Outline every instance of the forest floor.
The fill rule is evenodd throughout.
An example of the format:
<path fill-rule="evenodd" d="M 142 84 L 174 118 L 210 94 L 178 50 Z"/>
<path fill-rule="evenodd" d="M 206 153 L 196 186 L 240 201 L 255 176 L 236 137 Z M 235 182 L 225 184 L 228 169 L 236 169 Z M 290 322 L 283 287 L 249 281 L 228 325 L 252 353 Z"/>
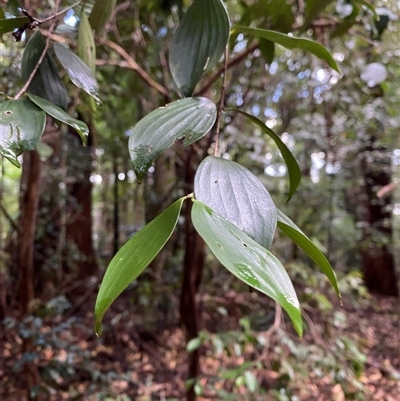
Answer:
<path fill-rule="evenodd" d="M 337 301 L 323 297 L 318 304 L 313 300 L 302 302 L 306 323 L 304 339 L 296 336 L 286 316 L 274 326 L 274 304 L 264 296 L 231 291 L 221 297 L 200 295 L 204 330 L 201 334 L 200 359 L 201 373 L 195 389 L 200 393 L 198 400 L 335 401 L 355 400 L 370 401 L 400 401 L 400 331 L 398 299 L 369 296 L 364 296 L 356 302 L 345 298 L 343 308 Z M 130 296 L 126 293 L 115 302 L 106 316 L 102 339 L 97 339 L 93 332 L 93 309 L 95 294 L 86 299 L 79 311 L 67 307 L 63 314 L 31 318 L 22 324 L 9 317 L 6 321 L 6 329 L 2 334 L 0 353 L 0 401 L 25 401 L 23 363 L 31 361 L 39 368 L 42 401 L 85 400 L 127 401 L 184 400 L 187 362 L 186 342 L 175 312 L 167 311 L 146 315 L 146 309 L 132 311 Z M 35 345 L 35 353 L 22 356 L 21 349 L 24 337 L 31 338 Z"/>

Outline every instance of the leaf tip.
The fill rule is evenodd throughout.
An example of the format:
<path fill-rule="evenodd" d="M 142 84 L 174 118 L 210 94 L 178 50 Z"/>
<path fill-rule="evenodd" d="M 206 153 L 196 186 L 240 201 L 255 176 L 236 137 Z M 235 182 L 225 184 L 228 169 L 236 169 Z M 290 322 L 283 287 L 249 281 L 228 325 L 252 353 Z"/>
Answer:
<path fill-rule="evenodd" d="M 96 320 L 95 327 L 95 332 L 97 337 L 100 338 L 102 334 L 102 320 L 103 319 L 99 318 Z"/>

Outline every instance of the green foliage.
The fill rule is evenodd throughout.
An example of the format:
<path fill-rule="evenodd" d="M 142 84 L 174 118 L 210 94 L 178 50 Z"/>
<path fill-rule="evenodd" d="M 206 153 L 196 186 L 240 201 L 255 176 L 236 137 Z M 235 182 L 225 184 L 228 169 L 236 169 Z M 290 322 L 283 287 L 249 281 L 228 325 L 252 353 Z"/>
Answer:
<path fill-rule="evenodd" d="M 288 202 L 295 192 L 297 188 L 300 183 L 301 177 L 301 172 L 298 164 L 292 153 L 290 151 L 280 138 L 259 119 L 241 110 L 233 109 L 235 111 L 243 115 L 248 119 L 255 124 L 267 135 L 274 140 L 282 155 L 285 161 L 288 171 L 289 178 L 290 188 L 288 196 Z"/>
<path fill-rule="evenodd" d="M 77 54 L 90 69 L 94 76 L 96 70 L 96 49 L 93 32 L 92 28 L 90 24 L 87 16 L 85 12 L 82 12 L 80 16 L 79 30 L 78 35 L 78 41 Z"/>
<path fill-rule="evenodd" d="M 195 176 L 194 187 L 194 192 L 196 199 L 204 203 L 221 216 L 232 223 L 254 240 L 267 249 L 271 247 L 277 223 L 277 214 L 275 205 L 269 193 L 256 176 L 244 167 L 237 163 L 209 155 L 199 166 Z"/>
<path fill-rule="evenodd" d="M 34 150 L 39 142 L 45 127 L 45 113 L 36 106 L 30 102 L 25 100 L 20 99 L 10 101 L 0 102 L 0 153 L 16 166 L 20 167 L 17 157 L 25 151 L 30 150 Z"/>
<path fill-rule="evenodd" d="M 18 18 L 0 19 L 0 36 L 8 32 L 12 32 L 14 29 L 18 28 L 23 25 L 30 21 L 25 17 L 16 17 Z"/>
<path fill-rule="evenodd" d="M 278 209 L 278 227 L 294 242 L 317 264 L 328 278 L 336 292 L 340 298 L 340 291 L 338 285 L 336 276 L 329 262 L 324 255 L 318 248 L 300 229 L 291 219 Z"/>
<path fill-rule="evenodd" d="M 242 281 L 272 297 L 288 312 L 298 333 L 302 334 L 302 322 L 299 303 L 291 282 L 283 266 L 267 249 L 271 245 L 275 231 L 277 211 L 269 194 L 258 180 L 249 171 L 238 164 L 214 157 L 209 157 L 199 166 L 195 180 L 195 197 L 206 204 L 194 200 L 192 219 L 194 226 L 220 262 Z M 214 66 L 221 57 L 229 38 L 229 22 L 224 4 L 219 0 L 207 0 L 207 8 L 204 1 L 195 0 L 187 11 L 170 43 L 169 63 L 172 75 L 183 96 L 190 96 L 206 71 Z M 189 98 L 173 102 L 146 115 L 131 131 L 129 142 L 130 155 L 137 178 L 140 182 L 155 159 L 178 139 L 185 138 L 183 144 L 188 145 L 198 141 L 212 128 L 217 117 L 217 107 L 210 99 Z M 248 34 L 291 49 L 295 48 L 307 51 L 326 61 L 334 70 L 339 70 L 335 60 L 323 46 L 309 39 L 298 38 L 273 31 L 246 27 L 233 27 L 233 35 L 240 33 Z M 245 112 L 237 111 L 245 116 L 275 141 L 283 156 L 288 168 L 290 185 L 289 198 L 293 195 L 300 181 L 300 169 L 295 159 L 283 141 L 261 121 Z M 336 279 L 326 258 L 322 264 L 315 245 L 310 252 L 309 240 L 301 234 L 302 244 L 320 264 L 338 293 Z M 110 267 L 106 273 L 107 281 L 120 279 L 119 272 L 110 273 Z M 126 276 L 127 281 L 121 284 L 116 296 L 131 283 Z M 146 267 L 140 263 L 134 268 L 141 272 Z M 97 299 L 102 301 L 105 297 L 103 290 Z M 135 246 L 139 247 L 139 240 L 136 235 Z M 209 14 L 209 7 L 215 12 Z"/>
<path fill-rule="evenodd" d="M 181 22 L 170 44 L 169 65 L 174 80 L 183 96 L 191 96 L 196 86 L 204 73 L 214 67 L 221 57 L 228 41 L 230 25 L 228 15 L 224 5 L 221 0 L 194 0 Z"/>
<path fill-rule="evenodd" d="M 99 90 L 97 81 L 91 69 L 76 55 L 72 51 L 68 49 L 64 46 L 55 42 L 54 47 L 55 54 L 66 71 L 72 82 L 78 87 L 82 89 L 87 93 L 93 97 L 97 102 L 101 102 L 98 96 L 98 90 Z"/>
<path fill-rule="evenodd" d="M 89 134 L 89 130 L 86 124 L 79 120 L 75 119 L 70 116 L 60 108 L 46 100 L 32 94 L 28 93 L 27 95 L 29 99 L 50 116 L 59 122 L 64 123 L 70 126 L 76 130 L 80 136 L 84 145 L 86 145 L 88 136 Z"/>
<path fill-rule="evenodd" d="M 104 29 L 112 14 L 116 4 L 116 0 L 97 0 L 94 5 L 89 17 L 90 26 L 94 29 L 97 35 L 101 35 L 103 33 Z"/>
<path fill-rule="evenodd" d="M 169 104 L 150 113 L 139 122 L 134 128 L 131 133 L 129 141 L 129 149 L 131 158 L 135 172 L 139 181 L 141 181 L 154 160 L 158 156 L 166 149 L 171 146 L 176 140 L 184 138 L 183 144 L 187 146 L 197 141 L 207 134 L 214 124 L 216 119 L 217 114 L 216 105 L 208 99 L 204 98 L 186 98 Z"/>
<path fill-rule="evenodd" d="M 67 105 L 67 92 L 58 74 L 56 65 L 52 57 L 47 52 L 45 56 L 33 78 L 31 83 L 28 88 L 28 92 L 40 97 L 47 99 L 50 102 L 66 110 Z M 37 30 L 30 39 L 24 51 L 21 66 L 22 80 L 27 81 L 35 69 L 42 54 L 45 49 L 45 41 L 43 36 L 39 30 Z"/>
<path fill-rule="evenodd" d="M 204 76 L 220 62 L 229 41 L 233 42 L 239 33 L 253 37 L 260 41 L 264 56 L 271 63 L 275 55 L 276 45 L 308 52 L 327 62 L 332 69 L 339 71 L 338 65 L 326 48 L 312 40 L 281 32 L 290 32 L 296 18 L 287 3 L 283 1 L 236 5 L 245 10 L 239 24 L 252 25 L 257 21 L 261 27 L 235 26 L 231 29 L 227 8 L 222 0 L 194 0 L 181 20 L 177 30 L 169 41 L 169 66 L 174 80 L 184 99 L 174 101 L 147 114 L 131 129 L 128 148 L 134 171 L 140 183 L 155 159 L 178 140 L 183 139 L 183 145 L 206 146 L 201 139 L 215 127 L 215 132 L 219 134 L 225 101 L 228 70 L 223 69 L 224 83 L 221 90 L 221 101 L 217 107 L 215 100 L 204 97 L 190 97 Z M 244 282 L 275 299 L 289 314 L 298 333 L 302 334 L 302 321 L 298 299 L 290 279 L 281 263 L 268 251 L 274 239 L 277 222 L 277 210 L 269 193 L 255 175 L 240 164 L 218 157 L 219 137 L 215 135 L 214 156 L 208 157 L 198 166 L 194 184 L 195 197 L 192 214 L 193 224 L 217 258 L 230 271 Z M 88 126 L 62 111 L 67 105 L 67 94 L 52 56 L 53 50 L 72 82 L 99 102 L 99 85 L 95 76 L 96 51 L 93 30 L 97 36 L 101 36 L 116 7 L 116 0 L 86 2 L 75 9 L 80 15 L 80 23 L 77 40 L 77 55 L 70 49 L 56 42 L 38 63 L 48 45 L 39 30 L 30 39 L 24 51 L 22 61 L 22 77 L 25 82 L 32 80 L 28 90 L 28 98 L 56 121 L 64 123 L 76 129 L 85 143 L 88 136 Z M 112 260 L 107 270 L 99 292 L 96 304 L 96 331 L 100 333 L 101 320 L 105 312 L 122 291 L 145 269 L 163 247 L 175 228 L 183 200 L 193 195 L 187 195 L 173 204 L 126 243 Z M 241 114 L 275 142 L 286 164 L 289 178 L 288 201 L 293 197 L 301 178 L 299 165 L 284 141 L 261 120 L 245 111 L 233 109 L 234 115 Z M 281 214 L 278 223 L 283 232 L 298 244 L 319 266 L 329 278 L 339 295 L 336 278 L 329 263 L 321 252 L 294 224 Z M 119 45 L 115 44 L 111 47 L 147 82 L 165 96 L 158 83 L 151 77 L 150 60 L 145 58 L 143 68 Z M 331 2 L 318 4 L 314 1 L 306 1 L 306 17 L 311 18 Z M 156 23 L 154 19 L 151 36 L 156 53 L 160 53 L 161 36 L 155 31 Z M 114 107 L 124 104 L 115 94 L 107 98 L 106 114 Z M 93 115 L 94 104 L 84 99 L 80 107 L 86 114 Z M 254 391 L 254 384 L 250 373 L 240 378 Z M 138 85 L 132 79 L 124 80 L 124 85 Z M 163 64 L 162 76 L 167 84 L 167 72 Z M 101 76 L 104 82 L 110 73 L 106 70 Z M 229 55 L 227 51 L 225 62 L 229 66 Z M 145 11 L 154 10 L 153 2 Z M 260 29 L 266 26 L 276 30 Z"/>
<path fill-rule="evenodd" d="M 253 28 L 237 26 L 233 30 L 234 33 L 239 33 L 248 34 L 260 38 L 266 39 L 282 46 L 288 49 L 300 49 L 308 52 L 327 62 L 330 67 L 339 72 L 339 67 L 327 49 L 317 42 L 313 41 L 309 39 L 299 38 L 283 34 L 278 32 Z"/>
<path fill-rule="evenodd" d="M 98 293 L 95 307 L 96 327 L 96 331 L 97 335 L 101 336 L 101 322 L 104 314 L 117 297 L 122 293 L 134 279 L 136 279 L 158 254 L 173 233 L 179 217 L 182 205 L 186 197 L 182 197 L 164 211 L 129 240 L 119 251 L 112 260 L 108 268 L 101 285 Z"/>
<path fill-rule="evenodd" d="M 233 224 L 228 221 L 204 204 L 195 200 L 192 211 L 192 221 L 197 231 L 205 241 L 215 256 L 231 273 L 250 286 L 266 294 L 280 304 L 288 313 L 298 334 L 302 336 L 302 321 L 299 302 L 291 281 L 285 269 L 276 257 L 265 248 L 261 246 Z"/>

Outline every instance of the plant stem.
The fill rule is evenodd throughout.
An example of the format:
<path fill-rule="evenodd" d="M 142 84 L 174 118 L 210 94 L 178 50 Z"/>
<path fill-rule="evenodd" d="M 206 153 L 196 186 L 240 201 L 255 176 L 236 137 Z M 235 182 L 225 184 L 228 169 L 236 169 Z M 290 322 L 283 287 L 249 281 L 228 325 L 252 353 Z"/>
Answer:
<path fill-rule="evenodd" d="M 223 80 L 222 83 L 220 101 L 219 101 L 217 113 L 217 120 L 216 124 L 215 139 L 214 156 L 219 156 L 219 137 L 221 121 L 221 117 L 225 101 L 226 87 L 226 82 L 228 66 L 229 51 L 229 47 L 227 45 L 225 49 L 224 60 Z"/>
<path fill-rule="evenodd" d="M 82 0 L 74 4 L 61 11 L 57 12 L 53 15 L 43 20 L 38 20 L 39 25 L 40 25 L 54 19 L 63 14 L 74 8 L 82 3 Z"/>
<path fill-rule="evenodd" d="M 45 57 L 47 53 L 47 51 L 50 45 L 51 39 L 49 35 L 46 40 L 45 46 L 41 55 L 35 67 L 31 73 L 28 79 L 22 88 L 17 94 L 14 98 L 14 100 L 18 100 L 27 90 Z M 54 29 L 56 21 L 56 19 L 54 18 L 49 29 L 49 33 L 51 34 Z M 55 15 L 59 15 L 57 13 L 61 0 L 56 1 L 55 9 L 56 13 Z"/>

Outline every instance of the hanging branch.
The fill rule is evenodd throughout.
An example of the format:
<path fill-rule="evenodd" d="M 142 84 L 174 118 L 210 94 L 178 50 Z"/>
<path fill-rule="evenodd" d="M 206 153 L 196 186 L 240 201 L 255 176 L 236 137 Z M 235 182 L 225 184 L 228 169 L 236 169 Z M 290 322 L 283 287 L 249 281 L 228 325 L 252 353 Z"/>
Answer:
<path fill-rule="evenodd" d="M 128 67 L 133 70 L 151 87 L 164 96 L 168 96 L 168 92 L 166 88 L 165 88 L 157 82 L 144 70 L 121 46 L 116 43 L 106 39 L 100 39 L 99 43 L 109 47 L 125 59 Z"/>
<path fill-rule="evenodd" d="M 17 42 L 21 41 L 22 36 L 24 32 L 28 29 L 33 29 L 51 20 L 55 20 L 59 16 L 67 12 L 71 9 L 81 4 L 82 0 L 74 4 L 59 12 L 57 10 L 56 13 L 47 18 L 43 20 L 39 20 L 32 16 L 30 12 L 22 8 L 17 9 L 27 17 L 29 21 L 22 26 L 17 29 L 12 35 L 15 41 Z M 56 9 L 58 10 L 59 2 Z"/>

